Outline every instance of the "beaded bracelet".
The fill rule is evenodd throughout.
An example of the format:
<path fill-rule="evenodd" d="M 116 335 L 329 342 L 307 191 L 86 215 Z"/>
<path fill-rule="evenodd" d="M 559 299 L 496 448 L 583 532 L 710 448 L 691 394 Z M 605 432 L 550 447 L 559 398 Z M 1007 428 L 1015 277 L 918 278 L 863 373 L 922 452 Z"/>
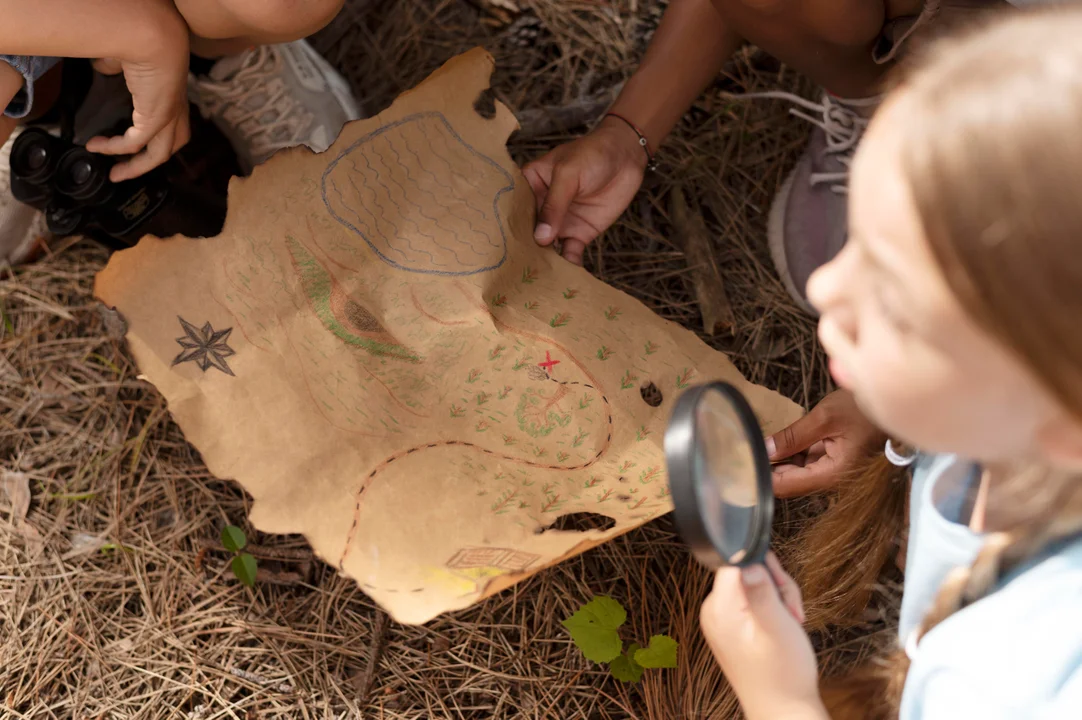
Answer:
<path fill-rule="evenodd" d="M 603 117 L 612 117 L 621 121 L 630 127 L 637 135 L 639 144 L 647 155 L 648 161 L 646 168 L 649 171 L 655 171 L 658 166 L 648 141 L 645 135 L 634 122 L 619 114 L 613 112 L 609 112 Z"/>

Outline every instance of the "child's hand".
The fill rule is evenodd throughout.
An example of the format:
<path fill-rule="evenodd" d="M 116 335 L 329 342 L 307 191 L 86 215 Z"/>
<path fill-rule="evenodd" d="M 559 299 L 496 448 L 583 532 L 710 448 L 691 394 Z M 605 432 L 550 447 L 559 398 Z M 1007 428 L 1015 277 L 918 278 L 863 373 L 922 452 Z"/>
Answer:
<path fill-rule="evenodd" d="M 858 407 L 852 394 L 844 390 L 838 390 L 826 396 L 809 413 L 769 439 L 770 459 L 774 462 L 790 460 L 774 468 L 774 491 L 778 497 L 790 497 L 827 489 L 855 467 L 871 452 L 882 449 L 887 437 L 865 417 Z"/>
<path fill-rule="evenodd" d="M 585 247 L 613 223 L 627 207 L 642 183 L 647 158 L 633 131 L 620 121 L 606 119 L 591 133 L 570 143 L 559 146 L 543 157 L 525 166 L 523 171 L 535 194 L 538 207 L 538 224 L 535 230 L 535 238 L 539 244 L 548 246 L 558 239 L 562 241 L 564 258 L 581 266 Z"/>
<path fill-rule="evenodd" d="M 166 161 L 189 140 L 190 134 L 187 95 L 187 84 L 189 61 L 189 34 L 184 20 L 170 3 L 153 3 L 158 8 L 151 26 L 154 30 L 154 42 L 141 43 L 146 49 L 135 48 L 127 57 L 97 61 L 95 68 L 106 73 L 123 72 L 127 86 L 133 97 L 133 125 L 124 135 L 110 138 L 96 137 L 86 144 L 91 152 L 113 155 L 134 155 L 131 159 L 114 165 L 110 175 L 111 180 L 118 182 L 142 175 Z"/>
<path fill-rule="evenodd" d="M 802 628 L 803 614 L 799 590 L 772 553 L 767 556 L 767 568 L 760 565 L 743 568 L 727 567 L 718 571 L 712 593 L 707 598 L 701 610 L 701 626 L 710 647 L 737 695 L 748 718 L 825 718 L 826 714 L 819 697 L 816 660 L 809 640 Z"/>

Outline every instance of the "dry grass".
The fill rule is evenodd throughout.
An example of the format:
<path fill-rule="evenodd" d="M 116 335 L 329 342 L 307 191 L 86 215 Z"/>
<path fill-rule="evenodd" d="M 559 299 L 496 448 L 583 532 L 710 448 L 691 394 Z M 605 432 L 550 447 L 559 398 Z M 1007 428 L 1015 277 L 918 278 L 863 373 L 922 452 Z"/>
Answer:
<path fill-rule="evenodd" d="M 90 295 L 93 275 L 107 260 L 101 248 L 79 242 L 33 266 L 0 273 L 3 326 L 0 347 L 0 452 L 4 471 L 26 473 L 34 500 L 27 520 L 45 537 L 40 547 L 24 538 L 5 510 L 0 516 L 0 716 L 16 718 L 584 718 L 728 718 L 736 707 L 697 633 L 697 610 L 710 578 L 688 559 L 665 519 L 548 571 L 483 604 L 419 628 L 391 627 L 357 587 L 311 559 L 297 538 L 253 537 L 278 570 L 251 591 L 231 580 L 224 554 L 212 548 L 224 523 L 245 524 L 247 498 L 236 487 L 211 476 L 171 420 L 158 393 L 140 379 L 121 342 L 109 333 Z M 764 245 L 765 213 L 774 190 L 802 146 L 806 130 L 777 104 L 741 104 L 720 92 L 801 86 L 795 77 L 751 51 L 736 58 L 716 87 L 690 112 L 663 153 L 663 165 L 620 223 L 588 254 L 588 264 L 601 278 L 645 301 L 664 316 L 697 329 L 701 323 L 682 254 L 670 241 L 669 193 L 679 185 L 706 218 L 737 319 L 733 334 L 708 341 L 729 352 L 747 375 L 809 405 L 828 387 L 811 322 L 791 305 L 771 268 Z M 604 90 L 625 77 L 640 56 L 652 2 L 519 2 L 528 12 L 511 28 L 537 28 L 536 47 L 522 50 L 480 0 L 403 0 L 378 6 L 355 2 L 315 43 L 347 74 L 372 111 L 386 104 L 448 58 L 478 43 L 497 55 L 496 93 L 517 110 L 557 105 Z M 683 643 L 682 667 L 627 689 L 581 658 L 558 623 L 594 594 L 611 594 L 629 607 L 635 639 L 669 631 Z M 791 538 L 809 516 L 807 506 L 788 504 L 779 512 L 779 538 Z M 515 158 L 526 160 L 570 135 L 515 139 Z M 850 663 L 864 646 L 832 642 L 827 664 Z"/>

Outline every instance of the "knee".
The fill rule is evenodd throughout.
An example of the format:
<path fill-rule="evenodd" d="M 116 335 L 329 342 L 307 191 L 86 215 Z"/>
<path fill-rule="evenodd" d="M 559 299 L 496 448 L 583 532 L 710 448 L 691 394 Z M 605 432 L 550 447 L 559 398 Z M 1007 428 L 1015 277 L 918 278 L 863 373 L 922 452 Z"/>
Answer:
<path fill-rule="evenodd" d="M 223 9 L 237 19 L 247 30 L 244 35 L 263 42 L 283 42 L 303 38 L 320 30 L 332 21 L 343 7 L 345 0 L 218 0 Z"/>

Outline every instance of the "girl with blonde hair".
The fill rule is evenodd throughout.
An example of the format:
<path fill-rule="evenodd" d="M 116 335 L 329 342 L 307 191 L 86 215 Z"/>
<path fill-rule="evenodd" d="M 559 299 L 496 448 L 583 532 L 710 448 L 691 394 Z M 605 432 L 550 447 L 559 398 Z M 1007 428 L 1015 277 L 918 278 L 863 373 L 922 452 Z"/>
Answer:
<path fill-rule="evenodd" d="M 807 294 L 821 314 L 819 333 L 838 383 L 852 391 L 865 414 L 891 436 L 921 450 L 913 469 L 905 589 L 897 649 L 856 676 L 820 688 L 812 648 L 797 618 L 801 617 L 798 589 L 772 558 L 770 564 L 780 595 L 763 567 L 721 570 L 702 611 L 702 627 L 749 718 L 1082 718 L 1082 171 L 1082 7 L 1064 6 L 1007 13 L 977 31 L 935 43 L 915 61 L 870 124 L 852 167 L 849 214 L 850 240 L 838 257 L 811 277 Z"/>

